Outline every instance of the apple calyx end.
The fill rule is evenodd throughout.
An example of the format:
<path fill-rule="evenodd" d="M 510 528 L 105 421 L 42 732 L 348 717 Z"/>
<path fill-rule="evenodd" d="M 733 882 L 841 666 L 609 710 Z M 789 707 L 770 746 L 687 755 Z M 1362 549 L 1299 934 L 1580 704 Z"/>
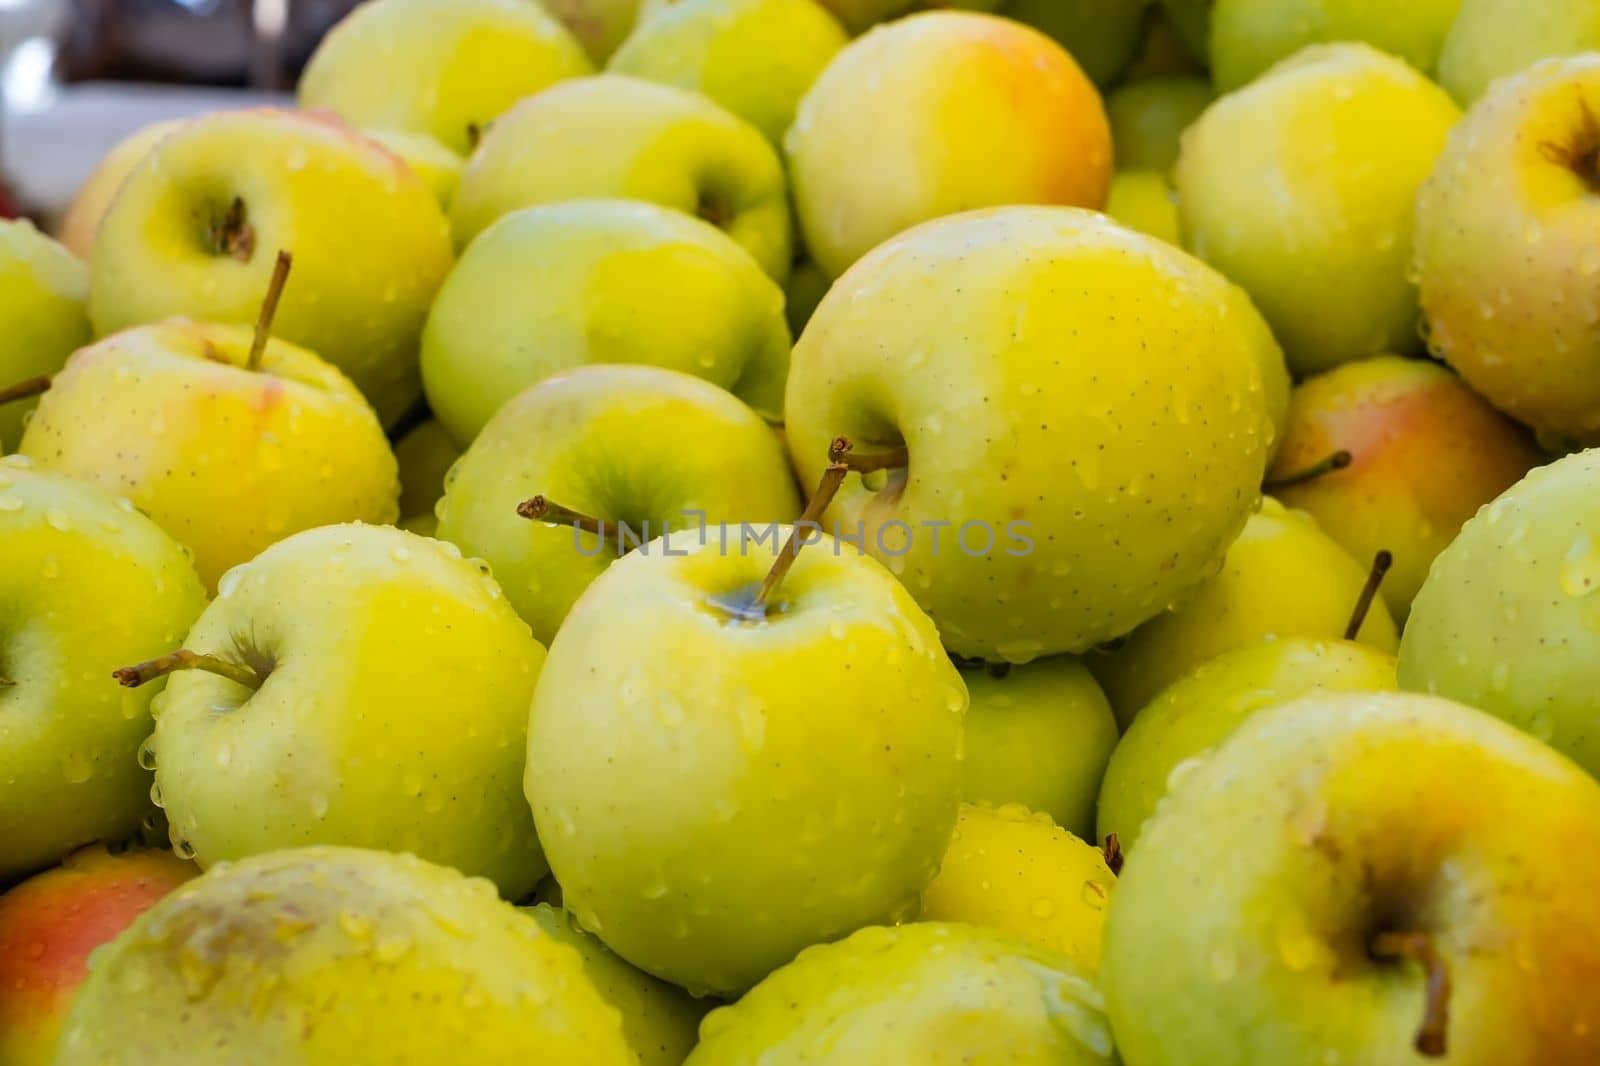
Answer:
<path fill-rule="evenodd" d="M 1384 548 L 1375 554 L 1364 585 L 1359 595 L 1345 630 L 1344 639 L 1348 641 L 1356 640 L 1364 624 L 1383 582 L 1393 563 L 1393 553 Z"/>
<path fill-rule="evenodd" d="M 175 652 L 113 671 L 112 677 L 125 688 L 138 688 L 177 671 L 193 669 L 223 677 L 253 691 L 259 690 L 266 679 L 261 673 L 247 665 L 206 654 L 181 649 Z"/>
<path fill-rule="evenodd" d="M 1414 1049 L 1425 1057 L 1442 1058 L 1447 1054 L 1447 1037 L 1451 980 L 1448 964 L 1438 952 L 1434 937 L 1426 931 L 1397 932 L 1384 930 L 1373 937 L 1367 948 L 1374 959 L 1384 962 L 1410 961 L 1422 968 L 1426 977 L 1426 995 L 1423 1021 L 1415 1034 Z"/>
<path fill-rule="evenodd" d="M 16 401 L 20 401 L 41 395 L 51 387 L 53 378 L 48 375 L 42 375 L 18 382 L 10 386 L 0 389 L 0 405 Z"/>
<path fill-rule="evenodd" d="M 1304 468 L 1276 478 L 1269 478 L 1263 485 L 1264 489 L 1270 491 L 1302 485 L 1350 467 L 1355 459 L 1349 450 L 1339 449 L 1318 462 Z"/>

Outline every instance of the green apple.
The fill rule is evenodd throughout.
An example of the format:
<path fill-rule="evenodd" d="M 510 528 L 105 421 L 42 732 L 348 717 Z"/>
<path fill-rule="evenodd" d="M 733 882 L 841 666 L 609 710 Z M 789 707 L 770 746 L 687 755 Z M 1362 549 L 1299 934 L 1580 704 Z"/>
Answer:
<path fill-rule="evenodd" d="M 833 278 L 874 247 L 916 224 L 974 208 L 1015 204 L 1064 204 L 1098 209 L 1104 205 L 1112 162 L 1109 127 L 1099 94 L 1067 51 L 1039 31 L 1001 17 L 939 10 L 898 21 L 856 40 L 830 64 L 806 95 L 785 140 L 797 211 L 809 256 Z"/>
<path fill-rule="evenodd" d="M 613 74 L 567 81 L 524 100 L 492 127 L 467 165 L 450 212 L 456 240 L 462 247 L 497 219 L 523 207 L 574 200 L 611 197 L 645 201 L 698 216 L 724 230 L 780 282 L 786 277 L 792 257 L 790 211 L 785 177 L 776 152 L 759 131 L 696 93 Z"/>
<path fill-rule="evenodd" d="M 366 135 L 399 157 L 428 187 L 441 207 L 447 209 L 454 195 L 465 162 L 463 158 L 429 135 L 391 130 L 367 130 Z"/>
<path fill-rule="evenodd" d="M 1160 0 L 1161 7 L 1173 29 L 1194 58 L 1204 63 L 1209 63 L 1211 13 L 1216 0 Z"/>
<path fill-rule="evenodd" d="M 61 1025 L 75 993 L 88 974 L 88 956 L 101 945 L 111 941 L 141 913 L 199 871 L 193 865 L 163 851 L 140 850 L 112 853 L 98 844 L 71 854 L 60 866 L 40 874 L 0 895 L 0 984 L 7 992 L 0 1000 L 0 1060 L 11 1066 L 48 1066 L 53 1060 Z"/>
<path fill-rule="evenodd" d="M 1093 836 L 1095 799 L 1105 767 L 1118 738 L 1118 724 L 1101 689 L 1084 666 L 1071 657 L 1060 656 L 1002 670 L 967 669 L 963 675 L 970 696 L 963 767 L 963 798 L 970 802 L 999 805 L 1018 804 L 1044 814 L 1060 826 L 1086 839 Z"/>
<path fill-rule="evenodd" d="M 42 234 L 28 221 L 0 221 L 0 291 L 5 294 L 0 303 L 0 390 L 21 386 L 32 379 L 52 375 L 62 367 L 70 354 L 90 339 L 90 327 L 85 308 L 89 277 L 86 267 L 64 247 Z M 0 455 L 15 447 L 21 436 L 23 425 L 36 403 L 32 398 L 8 402 L 0 400 Z"/>
<path fill-rule="evenodd" d="M 1168 170 L 1179 159 L 1181 135 L 1212 103 L 1214 95 L 1208 80 L 1195 76 L 1151 77 L 1126 83 L 1108 94 L 1106 101 L 1118 168 Z"/>
<path fill-rule="evenodd" d="M 816 0 L 681 0 L 644 21 L 607 64 L 609 70 L 702 93 L 779 143 L 791 123 L 798 104 L 823 69 L 848 42 L 844 29 Z"/>
<path fill-rule="evenodd" d="M 937 622 L 946 645 L 958 655 L 1019 663 L 1062 652 L 1079 653 L 1133 629 L 1214 572 L 1253 508 L 1274 434 L 1267 368 L 1274 363 L 1285 401 L 1288 382 L 1270 335 L 1240 290 L 1179 249 L 1124 228 L 1091 211 L 1055 207 L 1015 207 L 968 213 L 925 225 L 877 248 L 835 283 L 795 349 L 786 402 L 790 447 L 806 484 L 819 477 L 828 440 L 841 433 L 889 469 L 886 477 L 851 477 L 828 515 L 844 535 L 860 540 L 900 578 Z"/>
<path fill-rule="evenodd" d="M 1175 602 L 1170 610 L 1135 630 L 1119 648 L 1088 660 L 1125 728 L 1158 693 L 1191 669 L 1230 650 L 1253 644 L 1265 636 L 1337 639 L 1346 631 L 1368 578 L 1370 560 L 1359 562 L 1303 512 L 1287 509 L 1269 496 L 1228 551 L 1221 571 Z M 1361 620 L 1356 640 L 1382 651 L 1393 652 L 1399 643 L 1396 627 L 1384 602 L 1374 602 Z"/>
<path fill-rule="evenodd" d="M 1176 174 L 1185 244 L 1248 291 L 1284 346 L 1291 370 L 1301 377 L 1355 358 L 1417 349 L 1418 290 L 1409 278 L 1415 200 L 1459 114 L 1447 94 L 1401 61 L 1360 44 L 1309 47 L 1245 87 L 1218 100 L 1186 132 Z"/>
<path fill-rule="evenodd" d="M 686 1066 L 746 1066 L 754 1062 L 827 1066 L 1109 1066 L 1117 1061 L 1099 990 L 1081 970 L 1061 956 L 1004 933 L 953 923 L 918 923 L 895 928 L 869 927 L 838 943 L 810 947 L 734 1005 L 711 1012 L 702 1026 L 702 1039 Z"/>
<path fill-rule="evenodd" d="M 1335 1061 L 1373 1066 L 1399 1066 L 1436 1059 L 1466 1066 L 1600 1062 L 1593 990 L 1600 979 L 1600 848 L 1600 785 L 1559 754 L 1487 715 L 1449 702 L 1408 694 L 1317 695 L 1256 714 L 1181 783 L 1150 823 L 1121 876 L 1109 915 L 1101 976 L 1115 1037 L 1126 1061 L 1144 1066 L 1262 1066 Z"/>
<path fill-rule="evenodd" d="M 1067 49 L 1094 83 L 1103 86 L 1114 83 L 1136 56 L 1143 38 L 1150 0 L 1005 0 L 1000 9 L 1000 14 L 1033 26 L 1051 36 Z"/>
<path fill-rule="evenodd" d="M 470 150 L 483 130 L 520 99 L 558 81 L 587 74 L 593 69 L 576 39 L 538 3 L 527 0 L 378 0 L 358 6 L 322 40 L 300 79 L 297 98 L 303 108 L 329 108 L 356 126 L 426 134 L 457 153 Z"/>
<path fill-rule="evenodd" d="M 1377 692 L 1397 689 L 1395 656 L 1349 641 L 1275 637 L 1228 652 L 1201 664 L 1170 685 L 1139 711 L 1111 756 L 1098 797 L 1098 833 L 1101 840 L 1115 833 L 1124 851 L 1132 852 L 1144 824 L 1159 808 L 1168 791 L 1192 771 L 1246 719 L 1263 710 L 1317 692 Z"/>
<path fill-rule="evenodd" d="M 404 435 L 394 445 L 401 487 L 399 502 L 401 517 L 408 519 L 434 515 L 439 500 L 443 497 L 448 474 L 463 453 L 436 419 L 428 419 Z"/>
<path fill-rule="evenodd" d="M 831 279 L 818 267 L 807 258 L 795 262 L 786 285 L 785 313 L 793 336 L 800 335 L 831 286 Z"/>
<path fill-rule="evenodd" d="M 310 352 L 279 340 L 268 342 L 257 365 L 251 367 L 252 332 L 245 328 L 174 319 L 112 335 L 76 353 L 55 379 L 23 435 L 20 450 L 46 469 L 90 481 L 127 497 L 192 552 L 202 580 L 212 589 L 224 572 L 297 530 L 350 520 L 389 522 L 397 518 L 397 465 L 372 409 L 346 377 Z"/>
<path fill-rule="evenodd" d="M 1105 212 L 1111 218 L 1129 228 L 1181 248 L 1182 239 L 1176 193 L 1165 174 L 1158 170 L 1120 170 L 1113 175 Z M 1287 396 L 1288 382 L 1285 371 L 1282 380 L 1283 390 Z M 1281 354 L 1277 365 L 1282 366 Z"/>
<path fill-rule="evenodd" d="M 1239 88 L 1308 45 L 1335 42 L 1361 42 L 1402 59 L 1420 72 L 1433 73 L 1447 33 L 1464 0 L 1412 0 L 1399 4 L 1384 0 L 1214 0 L 1211 16 L 1210 51 L 1213 78 L 1220 92 Z"/>
<path fill-rule="evenodd" d="M 539 0 L 543 7 L 561 21 L 582 46 L 594 65 L 603 65 L 627 37 L 644 15 L 653 0 Z"/>
<path fill-rule="evenodd" d="M 604 999 L 620 1012 L 623 1035 L 642 1066 L 680 1066 L 696 1043 L 699 1023 L 714 1001 L 696 1001 L 680 989 L 642 973 L 613 954 L 598 938 L 582 929 L 567 911 L 542 903 L 525 911 L 553 941 L 573 947 L 582 958 L 585 975 Z"/>
<path fill-rule="evenodd" d="M 1466 521 L 1543 459 L 1524 430 L 1496 411 L 1453 374 L 1431 362 L 1386 356 L 1346 364 L 1303 383 L 1295 389 L 1287 433 L 1268 480 L 1286 479 L 1271 490 L 1284 504 L 1309 512 L 1321 527 L 1358 559 L 1372 559 L 1380 549 L 1391 552 L 1394 565 L 1381 589 L 1393 617 L 1403 623 L 1435 557 L 1454 539 Z M 1313 469 L 1320 460 L 1342 451 L 1350 457 L 1348 466 L 1305 481 L 1294 481 L 1295 472 Z"/>
<path fill-rule="evenodd" d="M 761 418 L 726 392 L 687 374 L 643 366 L 589 366 L 549 378 L 512 399 L 490 422 L 462 459 L 440 506 L 438 536 L 489 562 L 510 601 L 542 642 L 550 642 L 580 594 L 629 546 L 631 535 L 646 543 L 669 528 L 687 531 L 705 524 L 786 522 L 801 509 L 782 445 Z M 530 521 L 519 515 L 518 505 L 538 495 L 606 523 L 609 537 Z"/>
<path fill-rule="evenodd" d="M 965 685 L 940 647 L 934 626 L 887 571 L 849 546 L 796 526 L 793 534 L 823 541 L 794 556 L 788 527 L 774 527 L 775 542 L 754 542 L 745 527 L 722 527 L 698 536 L 663 538 L 621 557 L 590 585 L 557 634 L 535 693 L 529 726 L 526 791 L 565 904 L 583 925 L 634 966 L 700 994 L 738 995 L 809 945 L 913 913 L 948 844 L 959 801 Z M 776 588 L 762 579 L 779 557 L 793 568 Z"/>
<path fill-rule="evenodd" d="M 130 173 L 101 224 L 91 265 L 90 318 L 99 335 L 179 314 L 221 322 L 253 322 L 280 250 L 295 255 L 295 277 L 278 310 L 275 327 L 282 338 L 310 349 L 346 373 L 369 399 L 387 425 L 420 395 L 415 353 L 427 308 L 453 261 L 446 220 L 428 187 L 397 157 L 331 117 L 262 109 L 222 113 L 192 120 L 160 141 Z"/>
<path fill-rule="evenodd" d="M 97 840 L 118 841 L 134 834 L 148 808 L 149 777 L 133 758 L 150 725 L 148 694 L 121 693 L 106 680 L 105 664 L 157 654 L 179 640 L 205 604 L 203 589 L 183 551 L 151 521 L 100 489 L 63 477 L 38 472 L 26 458 L 13 456 L 0 461 L 0 884 L 55 863 L 74 847 Z"/>
<path fill-rule="evenodd" d="M 1590 54 L 1545 62 L 1496 84 L 1464 117 L 1418 198 L 1415 265 L 1431 348 L 1495 407 L 1547 434 L 1600 443 L 1600 384 L 1592 370 L 1600 354 L 1600 303 L 1592 282 L 1600 270 L 1600 163 L 1600 56 Z"/>
<path fill-rule="evenodd" d="M 525 896 L 547 871 L 519 786 L 527 711 L 544 653 L 481 565 L 445 544 L 383 526 L 342 525 L 298 533 L 228 574 L 173 661 L 142 664 L 117 672 L 124 684 L 139 684 L 166 670 L 177 670 L 155 705 L 156 729 L 142 755 L 156 767 L 156 786 L 178 854 L 193 855 L 202 866 L 304 844 L 344 844 L 410 852 L 495 881 L 510 899 Z"/>
<path fill-rule="evenodd" d="M 183 125 L 182 118 L 158 121 L 139 128 L 116 143 L 102 158 L 77 192 L 57 227 L 56 234 L 61 243 L 84 262 L 90 260 L 100 223 L 126 177 L 165 136 Z"/>
<path fill-rule="evenodd" d="M 473 241 L 438 295 L 423 334 L 421 368 L 426 391 L 437 417 L 459 444 L 468 445 L 502 406 L 525 388 L 566 370 L 592 363 L 640 363 L 683 371 L 728 389 L 771 417 L 780 416 L 790 347 L 782 290 L 732 237 L 700 219 L 648 203 L 610 200 L 558 203 L 512 212 Z"/>
<path fill-rule="evenodd" d="M 392 1066 L 432 1066 L 439 1063 L 582 1063 L 586 1066 L 626 1066 L 637 1061 L 624 1040 L 617 1013 L 588 980 L 579 954 L 496 896 L 491 884 L 415 858 L 353 848 L 315 847 L 285 850 L 212 870 L 158 902 L 100 954 L 69 1015 L 56 1066 L 101 1066 L 109 1062 L 254 1066 L 263 1063 L 383 1063 Z"/>
<path fill-rule="evenodd" d="M 1100 967 L 1103 925 L 1116 880 L 1102 851 L 1054 824 L 1048 816 L 1017 805 L 994 807 L 964 805 L 938 875 L 923 893 L 922 921 L 957 922 L 1003 931 L 1068 959 L 1086 973 L 1096 973 Z"/>
<path fill-rule="evenodd" d="M 1438 63 L 1439 80 L 1465 108 L 1481 97 L 1497 79 L 1523 71 L 1542 58 L 1570 55 L 1600 49 L 1600 8 L 1588 0 L 1542 0 L 1536 4 L 1523 0 L 1460 0 L 1460 12 L 1451 26 Z"/>
<path fill-rule="evenodd" d="M 1591 449 L 1536 470 L 1469 521 L 1454 542 L 1440 554 L 1415 601 L 1401 649 L 1399 674 L 1402 687 L 1458 699 L 1501 717 L 1567 753 L 1596 776 L 1600 776 L 1600 719 L 1593 696 L 1600 683 L 1600 450 Z"/>

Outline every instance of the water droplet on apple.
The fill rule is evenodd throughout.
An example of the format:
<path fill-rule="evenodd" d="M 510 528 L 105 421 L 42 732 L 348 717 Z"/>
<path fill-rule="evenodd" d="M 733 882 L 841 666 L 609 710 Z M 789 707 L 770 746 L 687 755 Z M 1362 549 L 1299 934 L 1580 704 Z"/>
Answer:
<path fill-rule="evenodd" d="M 1587 533 L 1582 533 L 1570 546 L 1564 558 L 1559 574 L 1561 589 L 1570 597 L 1585 597 L 1600 589 L 1600 548 Z"/>
<path fill-rule="evenodd" d="M 22 510 L 24 506 L 24 501 L 16 496 L 0 496 L 0 512 L 11 513 L 17 512 Z"/>
<path fill-rule="evenodd" d="M 329 801 L 327 796 L 320 792 L 314 792 L 310 798 L 310 811 L 313 817 L 320 820 L 326 817 L 329 810 Z"/>
<path fill-rule="evenodd" d="M 72 528 L 71 519 L 62 511 L 55 508 L 48 508 L 45 515 L 46 523 L 52 528 L 60 532 L 70 532 Z"/>
<path fill-rule="evenodd" d="M 653 705 L 653 709 L 658 720 L 665 726 L 669 728 L 674 728 L 682 724 L 685 718 L 685 713 L 682 704 L 672 693 L 663 691 L 658 693 Z"/>
<path fill-rule="evenodd" d="M 398 962 L 411 952 L 413 945 L 411 938 L 396 934 L 379 938 L 374 947 L 374 955 L 381 963 L 390 964 Z"/>
<path fill-rule="evenodd" d="M 1041 920 L 1047 920 L 1053 917 L 1057 911 L 1056 903 L 1048 898 L 1041 897 L 1034 900 L 1030 907 L 1030 914 L 1035 918 Z"/>

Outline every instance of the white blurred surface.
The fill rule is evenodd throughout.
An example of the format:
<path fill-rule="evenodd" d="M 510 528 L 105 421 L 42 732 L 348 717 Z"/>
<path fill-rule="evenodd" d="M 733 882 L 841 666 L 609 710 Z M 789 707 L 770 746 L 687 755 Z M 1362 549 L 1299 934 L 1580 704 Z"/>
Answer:
<path fill-rule="evenodd" d="M 62 87 L 36 108 L 7 110 L 0 133 L 0 154 L 9 183 L 25 206 L 50 218 L 64 210 L 103 154 L 126 135 L 150 123 L 170 118 L 189 117 L 212 111 L 273 104 L 292 105 L 292 96 L 236 90 L 111 83 L 88 83 Z"/>

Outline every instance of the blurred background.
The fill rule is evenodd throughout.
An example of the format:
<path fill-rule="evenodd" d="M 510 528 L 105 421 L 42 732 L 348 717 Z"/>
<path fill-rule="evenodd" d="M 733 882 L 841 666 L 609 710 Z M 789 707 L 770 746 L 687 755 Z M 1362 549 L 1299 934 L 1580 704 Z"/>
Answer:
<path fill-rule="evenodd" d="M 287 89 L 323 34 L 359 0 L 0 0 L 0 216 L 27 215 L 46 223 L 65 207 L 101 155 L 124 135 L 152 121 L 227 107 L 287 101 Z"/>

